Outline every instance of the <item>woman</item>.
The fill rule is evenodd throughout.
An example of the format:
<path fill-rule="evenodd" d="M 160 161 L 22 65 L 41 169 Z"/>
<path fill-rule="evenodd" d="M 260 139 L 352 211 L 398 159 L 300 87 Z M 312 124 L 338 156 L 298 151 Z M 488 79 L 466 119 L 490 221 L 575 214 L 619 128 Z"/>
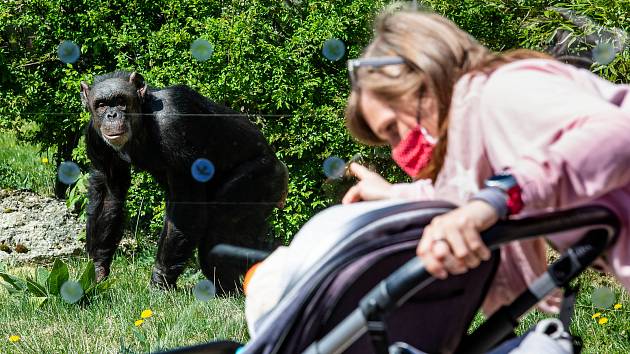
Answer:
<path fill-rule="evenodd" d="M 626 224 L 630 213 L 630 86 L 612 84 L 587 71 L 560 63 L 540 53 L 525 50 L 496 55 L 448 20 L 436 14 L 403 11 L 386 13 L 377 20 L 375 37 L 360 60 L 348 62 L 353 88 L 346 111 L 347 127 L 354 137 L 367 144 L 392 146 L 392 155 L 397 164 L 418 182 L 403 186 L 391 186 L 357 164 L 351 170 L 363 180 L 344 197 L 344 203 L 412 194 L 414 199 L 440 199 L 454 202 L 461 207 L 434 219 L 424 231 L 417 250 L 430 273 L 439 278 L 465 272 L 489 257 L 489 251 L 482 243 L 478 234 L 502 218 L 591 204 L 605 205 L 617 213 L 622 222 L 620 238 L 607 254 L 607 266 L 626 287 L 630 289 L 630 235 Z M 502 249 L 502 262 L 484 307 L 487 313 L 510 301 L 546 268 L 545 243 L 541 239 L 510 244 Z M 578 234 L 571 233 L 553 241 L 562 249 L 575 241 Z M 548 303 L 547 309 L 553 310 L 554 304 Z"/>

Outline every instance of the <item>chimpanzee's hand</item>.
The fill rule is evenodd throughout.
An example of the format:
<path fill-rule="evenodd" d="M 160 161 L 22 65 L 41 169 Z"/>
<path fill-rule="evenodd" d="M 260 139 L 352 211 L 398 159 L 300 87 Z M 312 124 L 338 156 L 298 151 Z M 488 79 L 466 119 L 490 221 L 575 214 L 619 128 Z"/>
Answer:
<path fill-rule="evenodd" d="M 425 228 L 417 249 L 417 254 L 422 260 L 428 272 L 437 278 L 444 279 L 450 274 L 462 274 L 479 265 L 482 260 L 489 260 L 491 251 L 483 244 L 479 233 L 487 229 L 498 221 L 498 216 L 494 208 L 484 201 L 474 200 L 465 205 L 445 214 L 435 217 L 430 224 Z"/>
<path fill-rule="evenodd" d="M 350 173 L 359 179 L 358 183 L 347 191 L 342 201 L 343 204 L 348 204 L 360 201 L 379 200 L 391 198 L 392 185 L 376 172 L 371 171 L 365 167 L 357 163 L 351 163 L 349 167 Z"/>

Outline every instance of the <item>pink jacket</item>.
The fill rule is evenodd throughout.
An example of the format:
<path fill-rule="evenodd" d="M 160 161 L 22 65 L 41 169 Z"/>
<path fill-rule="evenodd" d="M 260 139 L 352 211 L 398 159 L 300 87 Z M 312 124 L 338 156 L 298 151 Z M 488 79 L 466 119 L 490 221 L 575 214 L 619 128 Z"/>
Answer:
<path fill-rule="evenodd" d="M 630 219 L 630 86 L 613 84 L 585 70 L 553 61 L 538 59 L 527 59 L 504 65 L 489 76 L 478 74 L 464 76 L 455 85 L 450 113 L 447 158 L 434 186 L 427 181 L 419 181 L 413 184 L 396 186 L 399 196 L 414 199 L 443 199 L 459 204 L 465 203 L 479 188 L 483 181 L 497 171 L 509 168 L 523 189 L 524 215 L 590 204 L 599 204 L 607 206 L 617 213 L 623 223 L 619 239 L 607 254 L 607 270 L 612 272 L 626 288 L 630 290 L 630 232 L 627 226 Z M 484 304 L 484 312 L 489 313 L 512 300 L 534 279 L 546 269 L 545 242 L 540 239 L 510 244 L 502 248 L 502 260 L 496 277 Z M 554 239 L 555 245 L 562 249 L 578 240 L 581 233 L 571 232 Z M 538 305 L 543 309 L 553 311 L 557 309 L 557 296 Z"/>

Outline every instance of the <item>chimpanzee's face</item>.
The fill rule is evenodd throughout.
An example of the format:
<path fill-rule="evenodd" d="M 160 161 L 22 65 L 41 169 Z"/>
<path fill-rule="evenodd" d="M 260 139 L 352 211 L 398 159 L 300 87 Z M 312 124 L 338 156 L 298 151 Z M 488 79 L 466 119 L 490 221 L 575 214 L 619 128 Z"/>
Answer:
<path fill-rule="evenodd" d="M 133 128 L 138 126 L 137 122 L 141 119 L 141 94 L 132 83 L 119 78 L 113 78 L 97 83 L 91 88 L 87 88 L 83 87 L 84 101 L 88 107 L 92 114 L 93 127 L 99 132 L 104 141 L 117 150 L 122 149 L 127 142 L 132 138 Z"/>

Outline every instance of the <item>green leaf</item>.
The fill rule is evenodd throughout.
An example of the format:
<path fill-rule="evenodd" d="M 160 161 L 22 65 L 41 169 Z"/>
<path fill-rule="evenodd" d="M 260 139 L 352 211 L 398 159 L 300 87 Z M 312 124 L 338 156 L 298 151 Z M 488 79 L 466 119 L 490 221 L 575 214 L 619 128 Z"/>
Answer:
<path fill-rule="evenodd" d="M 68 268 L 66 264 L 62 261 L 58 259 L 55 259 L 53 267 L 47 280 L 48 293 L 52 295 L 60 295 L 60 289 L 63 283 L 68 280 L 69 276 Z"/>
<path fill-rule="evenodd" d="M 39 284 L 35 281 L 34 280 L 27 277 L 26 277 L 25 281 L 28 289 L 30 293 L 31 293 L 36 297 L 47 297 L 47 294 L 46 289 L 43 285 Z"/>
<path fill-rule="evenodd" d="M 27 288 L 24 280 L 6 273 L 0 272 L 0 278 L 6 283 L 2 283 L 9 292 L 10 294 L 14 294 L 23 291 Z"/>
<path fill-rule="evenodd" d="M 146 336 L 141 331 L 136 328 L 133 328 L 133 332 L 135 337 L 142 343 L 146 343 Z"/>
<path fill-rule="evenodd" d="M 89 287 L 85 292 L 85 296 L 90 296 L 95 295 L 108 290 L 112 287 L 115 278 L 109 277 L 104 280 Z"/>
<path fill-rule="evenodd" d="M 48 297 L 29 297 L 28 300 L 29 303 L 33 304 L 37 307 L 41 307 L 48 299 Z"/>
<path fill-rule="evenodd" d="M 42 267 L 38 267 L 36 271 L 36 282 L 43 285 L 48 284 L 46 283 L 50 274 L 50 272 L 46 269 Z"/>
<path fill-rule="evenodd" d="M 113 284 L 114 280 L 112 277 L 110 277 L 102 281 L 95 286 L 95 292 L 98 293 L 103 292 L 111 288 Z"/>
<path fill-rule="evenodd" d="M 90 260 L 86 265 L 79 279 L 79 282 L 84 292 L 87 293 L 87 290 L 91 288 L 92 286 L 96 284 L 96 280 L 95 267 L 93 261 Z"/>
<path fill-rule="evenodd" d="M 4 282 L 0 282 L 1 285 L 8 291 L 10 295 L 14 295 L 20 292 L 20 290 L 16 290 L 13 286 L 8 284 Z"/>

